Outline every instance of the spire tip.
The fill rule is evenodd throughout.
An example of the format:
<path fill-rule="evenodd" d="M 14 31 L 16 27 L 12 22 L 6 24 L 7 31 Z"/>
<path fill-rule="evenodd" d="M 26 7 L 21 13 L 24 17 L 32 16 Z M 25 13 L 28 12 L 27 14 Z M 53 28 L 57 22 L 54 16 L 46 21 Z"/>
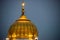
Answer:
<path fill-rule="evenodd" d="M 22 5 L 22 15 L 24 15 L 24 10 L 25 12 L 24 8 L 25 4 L 23 0 Z"/>

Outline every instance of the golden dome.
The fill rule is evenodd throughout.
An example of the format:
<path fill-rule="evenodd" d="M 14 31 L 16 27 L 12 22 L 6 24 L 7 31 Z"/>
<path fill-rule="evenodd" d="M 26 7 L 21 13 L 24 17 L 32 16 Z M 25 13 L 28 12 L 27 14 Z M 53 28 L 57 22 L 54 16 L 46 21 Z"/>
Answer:
<path fill-rule="evenodd" d="M 8 32 L 7 38 L 5 39 L 9 40 L 7 39 L 12 40 L 21 40 L 19 39 L 24 40 L 35 40 L 38 36 L 38 32 L 36 26 L 29 20 L 28 20 L 24 14 L 24 4 L 22 7 L 22 14 L 19 19 L 14 22 L 11 26 Z"/>
<path fill-rule="evenodd" d="M 31 21 L 27 19 L 25 15 L 22 15 L 21 17 L 12 24 L 8 32 L 8 33 L 7 37 L 11 40 L 15 38 L 16 39 L 23 39 L 23 38 L 27 39 L 32 38 L 33 39 L 38 36 L 38 32 L 36 27 Z"/>

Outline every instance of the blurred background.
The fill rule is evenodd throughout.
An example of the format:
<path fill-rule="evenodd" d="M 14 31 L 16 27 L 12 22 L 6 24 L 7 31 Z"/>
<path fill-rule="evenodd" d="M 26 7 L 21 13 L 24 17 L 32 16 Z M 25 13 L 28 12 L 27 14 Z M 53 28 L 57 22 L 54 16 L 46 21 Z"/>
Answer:
<path fill-rule="evenodd" d="M 29 19 L 36 25 L 39 32 L 39 38 L 38 36 L 39 40 L 60 40 L 59 37 L 60 39 L 60 33 L 59 28 L 60 30 L 60 26 L 59 21 L 60 23 L 59 18 L 59 11 L 60 7 L 59 9 L 60 1 L 58 0 L 24 0 L 25 2 L 25 14 L 27 17 Z M 10 27 L 15 21 L 16 20 L 20 17 L 21 13 L 21 4 L 22 0 L 0 0 L 1 4 L 0 8 L 1 6 L 0 10 L 1 8 L 0 15 L 0 40 L 5 40 L 7 33 Z"/>

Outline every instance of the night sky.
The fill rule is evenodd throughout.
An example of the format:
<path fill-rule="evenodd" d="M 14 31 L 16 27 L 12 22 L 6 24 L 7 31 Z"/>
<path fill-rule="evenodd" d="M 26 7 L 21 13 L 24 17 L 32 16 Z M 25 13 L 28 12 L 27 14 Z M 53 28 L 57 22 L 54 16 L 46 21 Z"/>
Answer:
<path fill-rule="evenodd" d="M 39 32 L 39 38 L 38 36 L 39 40 L 59 40 L 60 36 L 59 38 L 60 35 L 59 34 L 60 31 L 59 30 L 60 25 L 59 27 L 60 23 L 59 25 L 59 3 L 60 1 L 58 0 L 24 0 L 26 5 L 25 6 L 25 14 L 27 17 L 29 19 L 36 25 Z M 0 8 L 1 6 L 0 10 L 1 8 L 0 17 L 0 40 L 1 40 L 5 39 L 9 28 L 10 28 L 10 24 L 11 26 L 15 21 L 16 20 L 20 17 L 21 13 L 21 4 L 22 0 L 0 0 L 1 4 Z"/>

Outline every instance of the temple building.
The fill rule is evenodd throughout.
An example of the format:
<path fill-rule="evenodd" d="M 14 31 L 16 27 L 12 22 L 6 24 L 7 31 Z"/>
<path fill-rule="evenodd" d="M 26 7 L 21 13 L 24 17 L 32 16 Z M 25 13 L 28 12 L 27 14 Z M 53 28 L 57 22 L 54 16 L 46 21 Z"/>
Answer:
<path fill-rule="evenodd" d="M 26 3 L 22 2 L 22 13 L 20 17 L 11 25 L 8 31 L 8 33 L 6 39 L 7 40 L 38 40 L 38 31 L 36 27 L 31 21 L 32 20 L 27 19 L 27 18 L 24 14 L 24 10 L 25 12 L 24 8 L 25 4 Z"/>

